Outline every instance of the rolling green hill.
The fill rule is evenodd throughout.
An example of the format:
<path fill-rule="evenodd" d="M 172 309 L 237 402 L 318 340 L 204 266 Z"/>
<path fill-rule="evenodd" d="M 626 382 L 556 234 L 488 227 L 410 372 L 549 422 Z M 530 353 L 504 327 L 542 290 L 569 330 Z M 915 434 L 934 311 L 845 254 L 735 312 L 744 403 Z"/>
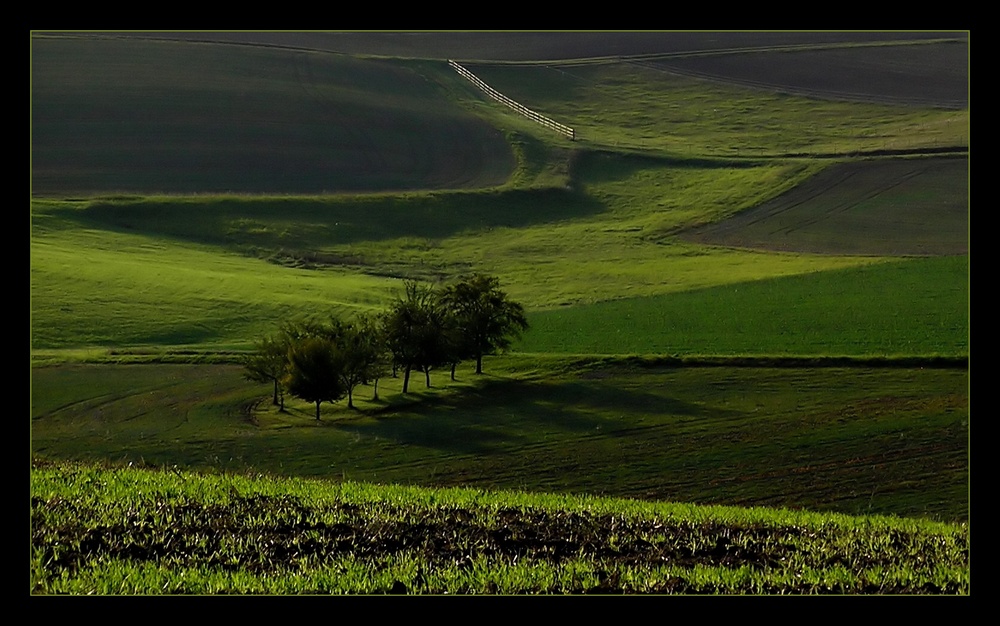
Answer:
<path fill-rule="evenodd" d="M 40 457 L 436 486 L 476 485 L 480 487 L 967 520 L 969 513 L 969 209 L 968 35 L 956 34 L 693 34 L 689 36 L 520 38 L 457 36 L 416 35 L 305 34 L 35 34 L 31 43 L 31 166 L 30 237 L 31 448 Z M 358 395 L 358 411 L 326 405 L 321 424 L 295 399 L 283 414 L 268 405 L 268 389 L 244 380 L 235 361 L 259 337 L 289 318 L 381 311 L 410 279 L 436 285 L 473 271 L 496 275 L 512 298 L 524 304 L 532 326 L 509 355 L 489 359 L 485 377 L 434 371 L 434 386 L 403 395 L 395 378 L 382 381 L 380 402 Z M 447 66 L 454 57 L 507 96 L 576 130 L 573 142 L 492 101 Z M 918 94 L 913 81 L 935 83 Z"/>
<path fill-rule="evenodd" d="M 31 46 L 32 188 L 35 195 L 87 195 L 105 193 L 200 193 L 299 194 L 493 186 L 506 181 L 516 163 L 502 134 L 461 108 L 415 65 L 308 52 L 119 39 L 34 37 Z"/>

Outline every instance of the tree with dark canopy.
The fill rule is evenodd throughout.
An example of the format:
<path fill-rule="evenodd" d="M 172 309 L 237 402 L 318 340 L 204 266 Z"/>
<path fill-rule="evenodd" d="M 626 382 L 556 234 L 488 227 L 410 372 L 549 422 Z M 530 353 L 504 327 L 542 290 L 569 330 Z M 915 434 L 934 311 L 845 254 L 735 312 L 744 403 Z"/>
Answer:
<path fill-rule="evenodd" d="M 284 411 L 284 388 L 282 382 L 287 373 L 289 339 L 286 334 L 265 336 L 256 343 L 254 352 L 243 358 L 244 374 L 245 378 L 253 382 L 268 383 L 273 383 L 273 404 L 278 405 L 280 411 Z"/>
<path fill-rule="evenodd" d="M 383 354 L 384 350 L 378 336 L 372 333 L 372 325 L 368 323 L 344 323 L 334 319 L 328 329 L 330 339 L 338 353 L 338 360 L 340 367 L 338 374 L 347 391 L 348 408 L 354 409 L 353 398 L 353 390 L 359 385 L 368 384 L 382 375 Z"/>
<path fill-rule="evenodd" d="M 288 351 L 288 372 L 284 380 L 289 393 L 303 400 L 316 403 L 316 420 L 320 421 L 320 404 L 325 401 L 333 403 L 347 395 L 348 391 L 342 380 L 340 373 L 344 367 L 341 352 L 330 338 L 319 336 L 308 336 L 292 341 Z"/>
<path fill-rule="evenodd" d="M 385 330 L 378 316 L 370 315 L 360 315 L 356 321 L 356 327 L 359 334 L 360 349 L 364 356 L 364 364 L 367 382 L 373 384 L 373 401 L 379 401 L 378 388 L 379 379 L 390 372 L 391 359 L 387 345 Z"/>
<path fill-rule="evenodd" d="M 414 282 L 407 282 L 404 287 L 404 293 L 382 317 L 382 324 L 385 331 L 386 342 L 395 362 L 404 369 L 403 393 L 407 393 L 410 374 L 414 367 L 425 373 L 426 385 L 430 387 L 430 369 L 452 362 L 447 328 L 447 317 L 433 291 Z"/>
<path fill-rule="evenodd" d="M 509 348 L 513 340 L 529 327 L 522 305 L 511 300 L 500 287 L 499 278 L 477 274 L 446 287 L 440 297 L 441 303 L 455 321 L 465 349 L 476 362 L 476 374 L 482 374 L 482 360 L 484 355 L 496 354 Z"/>

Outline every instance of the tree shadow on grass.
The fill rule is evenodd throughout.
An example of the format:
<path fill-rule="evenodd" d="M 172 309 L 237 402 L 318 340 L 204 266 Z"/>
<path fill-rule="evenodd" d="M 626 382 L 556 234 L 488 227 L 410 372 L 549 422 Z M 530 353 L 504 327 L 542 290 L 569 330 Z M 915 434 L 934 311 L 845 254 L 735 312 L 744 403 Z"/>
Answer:
<path fill-rule="evenodd" d="M 493 380 L 459 393 L 429 399 L 390 413 L 381 413 L 369 419 L 338 422 L 334 427 L 358 436 L 392 440 L 400 444 L 426 447 L 455 454 L 500 455 L 522 447 L 584 436 L 607 437 L 626 436 L 637 428 L 649 428 L 650 422 L 667 424 L 684 420 L 740 416 L 741 412 L 696 404 L 679 399 L 665 390 L 661 393 L 631 389 L 606 381 L 564 381 L 532 382 Z"/>
<path fill-rule="evenodd" d="M 552 186 L 541 189 L 330 197 L 241 199 L 231 198 L 155 201 L 138 200 L 96 201 L 84 210 L 69 212 L 66 217 L 92 228 L 149 235 L 237 248 L 286 253 L 313 251 L 333 246 L 369 241 L 382 241 L 406 237 L 439 239 L 465 232 L 484 231 L 496 228 L 519 228 L 593 215 L 606 210 L 603 203 L 583 193 Z"/>

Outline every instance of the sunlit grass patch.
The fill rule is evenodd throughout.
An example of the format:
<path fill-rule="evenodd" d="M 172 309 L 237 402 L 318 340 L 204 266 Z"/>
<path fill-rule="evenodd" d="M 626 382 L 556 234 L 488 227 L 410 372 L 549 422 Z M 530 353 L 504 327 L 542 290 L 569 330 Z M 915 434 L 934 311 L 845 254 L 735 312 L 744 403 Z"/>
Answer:
<path fill-rule="evenodd" d="M 587 498 L 563 498 L 555 508 L 545 497 L 501 492 L 384 488 L 237 476 L 201 476 L 183 472 L 43 465 L 32 469 L 32 522 L 31 591 L 46 594 L 491 594 L 662 593 L 672 594 L 969 593 L 968 527 L 892 518 L 858 518 L 758 509 L 747 511 Z"/>

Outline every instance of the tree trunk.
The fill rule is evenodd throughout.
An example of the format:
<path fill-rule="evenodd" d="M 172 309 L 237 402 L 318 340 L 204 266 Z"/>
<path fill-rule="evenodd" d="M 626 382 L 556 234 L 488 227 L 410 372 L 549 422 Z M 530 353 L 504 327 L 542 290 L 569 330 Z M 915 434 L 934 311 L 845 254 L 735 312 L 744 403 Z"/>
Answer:
<path fill-rule="evenodd" d="M 350 409 L 354 409 L 352 394 L 352 389 L 348 389 L 348 408 Z"/>
<path fill-rule="evenodd" d="M 483 354 L 478 352 L 477 357 L 476 374 L 481 376 L 482 372 L 482 362 Z"/>
<path fill-rule="evenodd" d="M 373 386 L 374 390 L 373 397 L 373 401 L 377 401 L 379 400 L 378 391 L 378 386 L 379 378 L 375 378 L 374 381 Z"/>
<path fill-rule="evenodd" d="M 430 373 L 430 369 L 429 367 L 424 369 L 426 386 L 428 388 L 432 387 L 431 386 Z"/>
<path fill-rule="evenodd" d="M 273 405 L 279 405 L 279 381 L 275 378 L 273 382 L 274 383 L 273 396 Z"/>
<path fill-rule="evenodd" d="M 410 365 L 406 365 L 404 371 L 404 378 L 402 390 L 402 393 L 407 393 L 408 389 L 408 384 L 410 375 L 411 367 Z"/>
<path fill-rule="evenodd" d="M 451 370 L 451 381 L 455 381 L 455 374 L 457 365 L 457 361 L 456 363 L 452 363 Z"/>
<path fill-rule="evenodd" d="M 320 422 L 320 407 L 321 401 L 317 401 L 316 404 L 316 420 Z"/>

